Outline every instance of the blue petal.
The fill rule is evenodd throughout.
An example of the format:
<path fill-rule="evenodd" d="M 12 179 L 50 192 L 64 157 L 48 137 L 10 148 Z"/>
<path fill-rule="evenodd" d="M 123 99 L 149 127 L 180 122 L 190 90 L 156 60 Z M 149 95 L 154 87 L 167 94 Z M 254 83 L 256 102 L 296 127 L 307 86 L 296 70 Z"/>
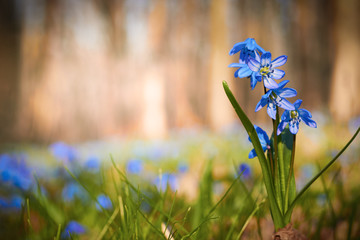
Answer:
<path fill-rule="evenodd" d="M 241 49 L 245 47 L 246 43 L 246 41 L 242 42 L 240 42 L 235 44 L 231 50 L 230 49 L 229 55 L 233 55 L 240 51 Z"/>
<path fill-rule="evenodd" d="M 277 102 L 277 105 L 282 108 L 286 110 L 295 110 L 295 109 L 294 105 L 290 103 L 287 99 L 283 98 L 281 98 L 281 100 Z"/>
<path fill-rule="evenodd" d="M 300 99 L 296 100 L 294 104 L 293 104 L 296 109 L 298 109 L 300 106 L 302 102 L 302 101 L 303 100 Z"/>
<path fill-rule="evenodd" d="M 285 120 L 281 121 L 279 125 L 278 124 L 277 135 L 278 135 L 282 134 L 281 133 L 285 128 L 288 123 L 288 121 L 283 121 Z"/>
<path fill-rule="evenodd" d="M 263 129 L 256 125 L 254 125 L 254 127 L 259 138 L 261 144 L 263 148 L 267 149 L 267 147 L 270 143 L 269 137 L 268 137 L 267 133 Z"/>
<path fill-rule="evenodd" d="M 262 54 L 261 59 L 261 66 L 269 65 L 271 62 L 271 54 L 270 52 L 266 52 Z"/>
<path fill-rule="evenodd" d="M 255 58 L 259 63 L 260 61 L 260 56 L 256 50 L 255 52 Z"/>
<path fill-rule="evenodd" d="M 269 89 L 275 89 L 279 88 L 279 86 L 273 79 L 266 77 L 264 77 L 264 86 Z"/>
<path fill-rule="evenodd" d="M 285 73 L 285 71 L 278 69 L 273 69 L 273 72 L 269 75 L 273 78 L 276 79 L 280 79 L 284 77 Z"/>
<path fill-rule="evenodd" d="M 301 118 L 304 122 L 304 123 L 310 127 L 315 128 L 317 128 L 317 125 L 315 121 L 307 117 L 301 117 Z"/>
<path fill-rule="evenodd" d="M 271 102 L 270 101 L 267 108 L 267 112 L 270 117 L 275 120 L 276 118 L 276 105 Z"/>
<path fill-rule="evenodd" d="M 285 110 L 282 115 L 281 118 L 282 121 L 288 121 L 286 122 L 290 121 L 290 114 L 289 110 Z"/>
<path fill-rule="evenodd" d="M 277 92 L 278 96 L 283 97 L 281 98 L 286 98 L 293 97 L 297 95 L 297 91 L 295 89 L 289 88 L 285 88 L 283 89 L 282 89 L 278 91 Z"/>
<path fill-rule="evenodd" d="M 249 38 L 245 40 L 246 44 L 246 48 L 252 51 L 255 50 L 255 49 L 257 45 L 254 39 L 253 38 Z"/>
<path fill-rule="evenodd" d="M 295 135 L 295 133 L 296 135 L 299 129 L 299 122 L 291 123 L 290 121 L 289 126 L 290 132 Z"/>
<path fill-rule="evenodd" d="M 255 59 L 251 57 L 249 57 L 248 65 L 251 70 L 255 72 L 259 71 L 260 67 L 260 63 Z"/>
<path fill-rule="evenodd" d="M 252 73 L 253 72 L 249 69 L 247 65 L 246 66 L 246 67 L 241 68 L 238 72 L 238 77 L 240 78 L 249 77 Z"/>
<path fill-rule="evenodd" d="M 298 110 L 301 117 L 306 117 L 311 118 L 312 116 L 310 112 L 308 110 L 304 109 L 300 109 Z"/>
<path fill-rule="evenodd" d="M 285 55 L 281 55 L 283 56 L 280 56 L 272 61 L 271 63 L 273 68 L 278 67 L 284 65 L 287 61 L 287 56 Z"/>
<path fill-rule="evenodd" d="M 255 87 L 258 81 L 257 80 L 255 76 L 253 75 L 255 74 L 251 74 L 250 83 L 250 84 L 252 91 Z"/>
<path fill-rule="evenodd" d="M 232 63 L 227 66 L 229 67 L 238 67 L 236 68 L 240 67 L 244 67 L 248 65 L 241 63 Z"/>
<path fill-rule="evenodd" d="M 255 153 L 255 149 L 252 149 L 249 153 L 248 158 L 251 159 L 257 156 L 256 151 Z"/>
<path fill-rule="evenodd" d="M 279 86 L 279 88 L 284 88 L 284 86 L 290 81 L 288 80 L 284 80 L 282 81 L 278 84 Z"/>
<path fill-rule="evenodd" d="M 261 99 L 258 103 L 255 109 L 255 113 L 256 112 L 258 111 L 266 105 L 268 104 L 268 96 L 265 96 L 269 94 L 268 93 L 264 95 L 263 95 Z"/>

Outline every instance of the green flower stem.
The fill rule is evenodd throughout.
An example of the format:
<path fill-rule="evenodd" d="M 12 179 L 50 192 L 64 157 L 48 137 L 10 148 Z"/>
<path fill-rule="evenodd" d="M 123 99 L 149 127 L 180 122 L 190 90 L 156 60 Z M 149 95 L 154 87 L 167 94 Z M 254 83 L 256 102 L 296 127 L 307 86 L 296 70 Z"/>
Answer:
<path fill-rule="evenodd" d="M 290 166 L 289 173 L 287 179 L 286 189 L 285 196 L 284 212 L 286 212 L 288 208 L 289 203 L 288 202 L 289 196 L 289 192 L 291 177 L 294 171 L 293 169 L 294 169 L 295 150 L 296 148 L 296 134 L 294 134 L 293 137 L 293 146 L 292 150 Z"/>
<path fill-rule="evenodd" d="M 229 88 L 228 84 L 223 80 L 223 87 L 227 96 L 230 101 L 249 136 L 253 145 L 259 160 L 263 174 L 265 187 L 267 192 L 271 211 L 274 224 L 276 230 L 285 226 L 283 216 L 277 203 L 275 193 L 271 172 L 269 165 L 263 151 L 258 137 L 255 129 L 253 125 L 241 108 L 234 96 Z"/>
<path fill-rule="evenodd" d="M 283 172 L 281 167 L 283 167 L 283 163 L 284 162 L 280 161 L 278 150 L 278 143 L 277 128 L 279 121 L 279 115 L 278 111 L 279 111 L 278 107 L 276 105 L 276 120 L 273 120 L 273 138 L 274 158 L 274 180 L 276 193 L 276 197 L 279 207 L 280 205 L 280 210 L 283 215 L 284 211 L 283 203 L 284 199 L 284 195 L 285 191 L 282 191 L 282 186 Z"/>

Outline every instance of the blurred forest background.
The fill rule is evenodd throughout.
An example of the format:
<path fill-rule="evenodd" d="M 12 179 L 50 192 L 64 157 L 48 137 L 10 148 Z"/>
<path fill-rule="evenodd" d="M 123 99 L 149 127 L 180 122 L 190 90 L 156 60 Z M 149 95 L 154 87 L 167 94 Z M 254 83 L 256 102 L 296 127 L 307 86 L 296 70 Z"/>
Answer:
<path fill-rule="evenodd" d="M 221 81 L 226 80 L 235 91 L 240 103 L 244 107 L 250 118 L 262 122 L 267 112 L 263 110 L 255 115 L 254 109 L 262 94 L 263 88 L 258 86 L 251 93 L 249 80 L 233 78 L 234 69 L 227 68 L 229 64 L 238 60 L 238 56 L 229 56 L 228 52 L 234 44 L 252 36 L 265 50 L 272 52 L 273 56 L 288 55 L 288 63 L 282 67 L 290 81 L 289 87 L 297 88 L 299 98 L 304 100 L 302 107 L 327 114 L 338 123 L 343 123 L 360 114 L 360 70 L 359 66 L 360 46 L 360 1 L 356 0 L 197 0 L 4 0 L 0 0 L 0 142 L 47 142 L 61 140 L 73 142 L 110 136 L 134 135 L 144 137 L 157 138 L 166 136 L 171 129 L 204 126 L 214 130 L 220 130 L 238 120 L 222 88 Z"/>

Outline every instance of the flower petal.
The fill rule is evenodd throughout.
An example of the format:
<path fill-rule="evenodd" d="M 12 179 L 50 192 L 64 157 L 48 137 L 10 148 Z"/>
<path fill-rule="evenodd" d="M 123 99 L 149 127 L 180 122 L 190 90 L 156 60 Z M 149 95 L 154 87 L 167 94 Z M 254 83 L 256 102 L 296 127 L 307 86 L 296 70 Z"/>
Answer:
<path fill-rule="evenodd" d="M 290 114 L 289 110 L 285 110 L 282 115 L 281 118 L 282 121 L 286 121 L 289 122 L 290 120 Z"/>
<path fill-rule="evenodd" d="M 265 95 L 267 94 L 263 95 L 261 99 L 258 103 L 255 109 L 255 113 L 256 112 L 258 111 L 266 105 L 268 104 L 268 96 Z"/>
<path fill-rule="evenodd" d="M 273 68 L 278 67 L 284 65 L 287 61 L 287 56 L 285 55 L 281 55 L 283 56 L 280 56 L 275 59 L 271 62 L 271 64 Z"/>
<path fill-rule="evenodd" d="M 283 121 L 285 120 L 281 121 L 279 125 L 278 124 L 277 135 L 278 135 L 282 134 L 281 133 L 285 128 L 288 123 L 288 121 Z"/>
<path fill-rule="evenodd" d="M 247 66 L 247 64 L 239 63 L 232 63 L 227 66 L 229 67 L 243 67 Z"/>
<path fill-rule="evenodd" d="M 283 88 L 289 81 L 290 80 L 285 80 L 281 81 L 278 85 L 279 85 L 279 88 Z"/>
<path fill-rule="evenodd" d="M 302 116 L 306 117 L 311 118 L 312 116 L 310 112 L 308 110 L 304 109 L 300 109 L 298 110 L 301 117 L 304 117 Z"/>
<path fill-rule="evenodd" d="M 257 44 L 256 43 L 254 39 L 253 38 L 249 38 L 245 40 L 246 44 L 246 48 L 251 51 L 254 51 L 256 47 Z"/>
<path fill-rule="evenodd" d="M 281 90 L 277 91 L 278 95 L 279 96 L 283 98 L 287 98 L 296 96 L 297 95 L 297 91 L 295 89 L 289 88 L 282 88 L 284 89 L 279 89 Z"/>
<path fill-rule="evenodd" d="M 269 75 L 273 78 L 276 79 L 280 79 L 284 77 L 285 75 L 285 71 L 278 69 L 273 69 L 273 72 Z"/>
<path fill-rule="evenodd" d="M 268 77 L 264 77 L 264 86 L 269 89 L 275 89 L 279 88 L 279 86 L 273 79 Z"/>
<path fill-rule="evenodd" d="M 255 52 L 255 58 L 259 63 L 260 61 L 260 56 L 256 50 Z"/>
<path fill-rule="evenodd" d="M 246 41 L 242 42 L 240 42 L 235 44 L 231 50 L 230 49 L 229 55 L 233 55 L 240 51 L 241 49 L 245 47 L 246 43 Z"/>
<path fill-rule="evenodd" d="M 276 102 L 278 106 L 286 110 L 295 110 L 295 109 L 294 105 L 290 103 L 287 99 L 283 98 L 281 98 L 280 101 Z"/>
<path fill-rule="evenodd" d="M 252 73 L 251 68 L 250 70 L 246 64 L 246 67 L 239 68 L 241 69 L 238 71 L 238 77 L 240 78 L 249 77 Z"/>
<path fill-rule="evenodd" d="M 304 122 L 304 123 L 310 127 L 315 128 L 317 128 L 317 125 L 315 121 L 307 117 L 301 117 L 301 118 Z"/>
<path fill-rule="evenodd" d="M 275 120 L 276 118 L 276 105 L 274 103 L 270 102 L 269 103 L 267 108 L 267 112 L 270 117 Z"/>
<path fill-rule="evenodd" d="M 302 102 L 302 101 L 303 100 L 300 99 L 296 100 L 294 104 L 293 104 L 296 109 L 298 109 L 300 106 Z"/>
<path fill-rule="evenodd" d="M 255 149 L 252 149 L 249 153 L 248 158 L 251 159 L 257 156 L 256 151 L 255 153 Z"/>
<path fill-rule="evenodd" d="M 260 63 L 255 59 L 251 57 L 249 57 L 248 65 L 251 70 L 255 72 L 259 71 L 260 67 Z"/>
<path fill-rule="evenodd" d="M 295 133 L 296 135 L 299 129 L 299 122 L 295 121 L 297 122 L 290 122 L 289 125 L 290 132 L 295 135 Z"/>
<path fill-rule="evenodd" d="M 270 52 L 266 52 L 262 54 L 261 59 L 261 66 L 265 66 L 270 64 L 271 62 L 271 54 Z"/>

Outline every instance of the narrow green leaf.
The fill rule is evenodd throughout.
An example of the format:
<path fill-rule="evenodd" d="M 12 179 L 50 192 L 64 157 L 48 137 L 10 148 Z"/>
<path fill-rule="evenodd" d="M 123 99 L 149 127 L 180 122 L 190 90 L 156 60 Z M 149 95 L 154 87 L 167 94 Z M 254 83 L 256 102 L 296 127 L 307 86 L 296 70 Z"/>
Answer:
<path fill-rule="evenodd" d="M 264 181 L 267 192 L 269 198 L 270 206 L 275 226 L 276 230 L 277 229 L 284 227 L 284 223 L 283 218 L 278 205 L 276 199 L 273 182 L 272 180 L 271 171 L 268 167 L 267 160 L 262 149 L 258 136 L 253 125 L 241 108 L 234 96 L 229 88 L 228 84 L 223 80 L 223 86 L 226 94 L 231 103 L 249 136 L 251 140 L 259 160 L 261 167 L 264 179 Z"/>
<path fill-rule="evenodd" d="M 359 127 L 353 136 L 349 141 L 343 148 L 327 165 L 315 176 L 309 181 L 306 185 L 298 194 L 290 206 L 288 210 L 285 215 L 285 219 L 286 221 L 290 221 L 291 215 L 291 213 L 297 202 L 300 198 L 306 191 L 322 174 L 332 165 L 354 140 L 358 134 L 360 130 L 360 127 Z"/>

